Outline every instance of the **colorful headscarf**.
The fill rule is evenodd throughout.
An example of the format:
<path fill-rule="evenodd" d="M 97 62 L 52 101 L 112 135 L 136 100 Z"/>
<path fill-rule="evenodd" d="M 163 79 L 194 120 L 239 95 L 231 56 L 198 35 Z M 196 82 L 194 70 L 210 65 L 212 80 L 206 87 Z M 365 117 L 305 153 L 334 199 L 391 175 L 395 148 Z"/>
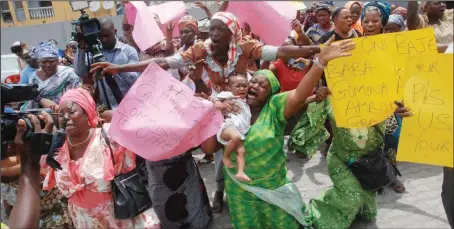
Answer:
<path fill-rule="evenodd" d="M 371 11 L 378 11 L 381 17 L 381 21 L 383 26 L 385 26 L 387 23 L 389 19 L 389 15 L 391 14 L 391 6 L 390 4 L 386 2 L 382 2 L 374 1 L 375 2 L 371 2 L 367 3 L 363 9 L 361 14 L 361 18 L 364 19 L 365 13 Z"/>
<path fill-rule="evenodd" d="M 399 25 L 401 27 L 401 31 L 404 31 L 406 28 L 405 22 L 403 17 L 401 15 L 397 14 L 393 14 L 389 16 L 388 24 L 389 23 L 393 23 Z"/>
<path fill-rule="evenodd" d="M 314 12 L 316 15 L 319 11 L 324 10 L 328 11 L 331 15 L 332 11 L 332 7 L 333 8 L 331 5 L 325 4 L 317 4 L 315 9 Z"/>
<path fill-rule="evenodd" d="M 78 89 L 71 89 L 65 92 L 61 98 L 59 104 L 59 106 L 68 101 L 74 102 L 75 103 L 82 107 L 86 113 L 88 117 L 88 122 L 90 126 L 91 127 L 95 129 L 98 123 L 98 118 L 96 110 L 96 104 L 93 99 L 93 98 L 90 93 L 90 92 L 85 89 L 81 88 L 76 88 Z"/>
<path fill-rule="evenodd" d="M 272 91 L 272 96 L 280 91 L 280 84 L 277 78 L 272 71 L 268 70 L 259 70 L 254 73 L 254 76 L 259 75 L 263 75 L 267 78 L 270 83 Z"/>
<path fill-rule="evenodd" d="M 239 21 L 235 15 L 229 12 L 218 12 L 213 15 L 211 20 L 219 20 L 223 22 L 230 30 L 232 33 L 232 38 L 229 46 L 228 55 L 229 60 L 228 61 L 226 65 L 227 69 L 229 69 L 233 67 L 231 66 L 236 64 L 235 62 L 234 64 L 236 54 L 237 52 L 237 46 L 240 41 L 241 41 L 242 37 L 241 27 Z M 211 43 L 211 38 L 206 41 L 208 45 L 209 44 Z"/>
<path fill-rule="evenodd" d="M 38 59 L 37 56 L 36 49 L 35 47 L 31 47 L 30 49 L 29 47 L 28 53 L 29 51 L 29 56 L 33 59 Z"/>
<path fill-rule="evenodd" d="M 233 35 L 232 36 L 232 41 L 237 42 L 239 42 L 240 41 L 242 36 L 241 31 L 241 27 L 239 21 L 235 15 L 229 12 L 218 12 L 213 15 L 211 20 L 212 20 L 216 19 L 221 21 L 225 24 L 226 24 L 228 28 L 229 28 Z"/>
<path fill-rule="evenodd" d="M 320 4 L 328 5 L 332 7 L 334 7 L 334 1 L 321 1 Z"/>
<path fill-rule="evenodd" d="M 363 6 L 364 8 L 364 4 L 360 1 L 348 1 L 345 5 L 344 7 L 347 9 L 350 9 L 354 4 L 358 4 L 362 10 Z"/>
<path fill-rule="evenodd" d="M 198 31 L 198 24 L 197 20 L 193 17 L 189 15 L 186 15 L 181 18 L 178 23 L 178 27 L 180 30 L 184 27 L 187 26 L 195 32 L 197 33 Z"/>
<path fill-rule="evenodd" d="M 55 48 L 53 44 L 51 42 L 45 41 L 47 42 L 40 42 L 36 48 L 35 53 L 36 51 L 36 56 L 38 60 L 45 58 L 57 58 L 59 57 L 59 53 L 57 48 Z"/>

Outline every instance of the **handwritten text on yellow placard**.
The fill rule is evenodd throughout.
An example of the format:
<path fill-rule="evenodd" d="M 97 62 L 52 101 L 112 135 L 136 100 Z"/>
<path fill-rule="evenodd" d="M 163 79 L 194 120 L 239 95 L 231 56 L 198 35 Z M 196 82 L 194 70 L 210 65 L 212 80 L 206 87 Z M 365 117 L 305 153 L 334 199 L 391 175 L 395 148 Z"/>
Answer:
<path fill-rule="evenodd" d="M 405 87 L 405 106 L 412 110 L 413 116 L 404 119 L 399 141 L 397 159 L 401 161 L 405 161 L 453 167 L 453 59 L 453 54 L 432 54 L 430 55 L 423 55 L 413 56 L 408 59 L 407 73 L 409 78 Z"/>
<path fill-rule="evenodd" d="M 437 51 L 433 29 L 429 29 L 372 36 L 354 39 L 356 44 L 356 48 L 353 52 L 351 57 L 337 59 L 330 62 L 325 72 L 326 79 L 331 93 L 331 98 L 336 125 L 340 127 L 351 128 L 367 127 L 374 125 L 383 121 L 393 113 L 396 107 L 394 101 L 403 99 L 403 90 L 406 79 L 405 78 L 406 57 L 410 55 L 436 53 Z"/>

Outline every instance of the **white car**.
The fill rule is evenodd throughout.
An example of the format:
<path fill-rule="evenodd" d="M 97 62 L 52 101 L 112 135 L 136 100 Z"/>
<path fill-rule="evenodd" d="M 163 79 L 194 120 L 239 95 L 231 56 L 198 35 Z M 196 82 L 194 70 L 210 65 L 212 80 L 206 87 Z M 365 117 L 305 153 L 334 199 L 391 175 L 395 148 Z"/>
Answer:
<path fill-rule="evenodd" d="M 7 54 L 5 55 L 1 55 L 1 82 L 4 83 L 8 83 L 4 81 L 8 76 L 20 74 L 19 67 L 19 65 L 17 61 L 17 56 L 14 54 Z"/>

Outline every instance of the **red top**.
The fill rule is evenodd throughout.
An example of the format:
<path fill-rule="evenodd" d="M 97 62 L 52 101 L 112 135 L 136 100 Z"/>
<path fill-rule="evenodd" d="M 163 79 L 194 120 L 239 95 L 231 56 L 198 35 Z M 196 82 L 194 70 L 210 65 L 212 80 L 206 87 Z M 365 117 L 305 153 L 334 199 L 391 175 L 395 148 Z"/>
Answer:
<path fill-rule="evenodd" d="M 302 71 L 298 71 L 291 68 L 286 65 L 282 60 L 283 59 L 279 59 L 273 63 L 271 63 L 275 66 L 276 70 L 276 76 L 278 79 L 280 83 L 281 88 L 281 92 L 284 92 L 296 89 L 299 83 L 303 78 L 310 68 L 310 66 L 308 66 L 304 69 Z"/>

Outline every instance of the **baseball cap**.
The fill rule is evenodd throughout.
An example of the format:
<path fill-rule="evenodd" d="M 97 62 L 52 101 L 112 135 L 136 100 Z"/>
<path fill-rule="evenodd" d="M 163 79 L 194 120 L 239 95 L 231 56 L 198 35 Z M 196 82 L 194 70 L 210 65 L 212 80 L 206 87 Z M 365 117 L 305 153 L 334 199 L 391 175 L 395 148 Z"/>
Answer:
<path fill-rule="evenodd" d="M 22 49 L 22 42 L 18 41 L 17 41 L 13 43 L 11 47 L 11 52 L 13 53 L 17 53 L 21 51 Z"/>
<path fill-rule="evenodd" d="M 203 19 L 198 21 L 198 28 L 200 32 L 209 32 L 210 22 L 211 21 L 207 18 L 205 18 Z"/>

